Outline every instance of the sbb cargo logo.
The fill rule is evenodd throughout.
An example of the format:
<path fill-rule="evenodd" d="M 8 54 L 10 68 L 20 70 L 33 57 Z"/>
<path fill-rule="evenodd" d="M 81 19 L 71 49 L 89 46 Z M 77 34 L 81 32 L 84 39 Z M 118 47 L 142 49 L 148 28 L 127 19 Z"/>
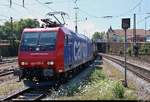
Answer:
<path fill-rule="evenodd" d="M 82 42 L 76 42 L 75 40 L 74 45 L 74 58 L 75 60 L 79 60 L 83 58 L 87 57 L 87 44 Z"/>

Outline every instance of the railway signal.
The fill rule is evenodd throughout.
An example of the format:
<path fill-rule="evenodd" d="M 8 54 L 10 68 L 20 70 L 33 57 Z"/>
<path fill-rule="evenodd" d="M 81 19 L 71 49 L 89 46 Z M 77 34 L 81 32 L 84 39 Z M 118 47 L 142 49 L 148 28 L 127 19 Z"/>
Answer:
<path fill-rule="evenodd" d="M 125 66 L 125 85 L 123 86 L 127 87 L 128 86 L 127 83 L 127 77 L 126 79 L 127 75 L 127 71 L 126 70 L 127 70 L 126 61 L 126 52 L 127 46 L 126 42 L 127 44 L 127 39 L 126 32 L 129 27 L 130 29 L 130 18 L 123 18 L 122 21 L 122 28 L 124 29 L 125 33 L 125 37 L 124 50 L 124 55 L 125 59 L 124 57 L 125 61 L 124 66 Z"/>

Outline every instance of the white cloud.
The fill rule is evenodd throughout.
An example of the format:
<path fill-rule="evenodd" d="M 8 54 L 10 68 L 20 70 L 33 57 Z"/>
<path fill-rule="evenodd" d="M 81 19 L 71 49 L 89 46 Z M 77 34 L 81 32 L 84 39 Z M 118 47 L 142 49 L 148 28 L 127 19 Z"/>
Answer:
<path fill-rule="evenodd" d="M 36 19 L 32 16 L 28 15 L 28 16 L 21 17 L 24 19 Z"/>
<path fill-rule="evenodd" d="M 91 21 L 87 20 L 89 21 L 79 22 L 78 23 L 78 32 L 85 35 L 90 38 L 92 38 L 92 36 L 94 33 L 94 32 L 98 31 L 98 29 L 95 24 Z M 65 22 L 67 22 L 66 28 L 67 27 L 74 31 L 75 27 L 75 22 L 69 20 Z"/>

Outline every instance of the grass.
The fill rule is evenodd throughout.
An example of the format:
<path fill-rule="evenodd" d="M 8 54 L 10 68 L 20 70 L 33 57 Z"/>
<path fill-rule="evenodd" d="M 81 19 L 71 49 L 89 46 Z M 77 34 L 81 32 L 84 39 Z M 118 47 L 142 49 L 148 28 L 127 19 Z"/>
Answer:
<path fill-rule="evenodd" d="M 118 82 L 114 85 L 113 90 L 114 93 L 116 98 L 124 98 L 125 89 L 122 84 L 123 83 Z"/>
<path fill-rule="evenodd" d="M 130 88 L 126 88 L 122 85 L 120 81 L 116 80 L 118 78 L 113 78 L 113 80 L 108 76 L 110 75 L 106 74 L 106 68 L 105 71 L 99 68 L 95 68 L 89 77 L 84 83 L 86 83 L 82 86 L 75 86 L 75 84 L 71 87 L 70 88 L 69 95 L 67 96 L 61 97 L 57 99 L 60 100 L 58 99 L 63 100 L 136 100 L 137 97 L 136 96 L 134 90 Z M 120 75 L 119 80 L 121 77 Z M 117 73 L 116 71 L 115 74 Z M 113 77 L 115 76 L 114 74 Z"/>
<path fill-rule="evenodd" d="M 72 96 L 76 93 L 79 92 L 79 86 L 75 84 L 74 84 L 70 86 L 67 93 L 67 96 Z"/>
<path fill-rule="evenodd" d="M 121 71 L 120 71 L 110 64 L 106 62 L 104 62 L 103 68 L 104 66 L 103 70 L 106 76 L 111 80 L 118 80 L 119 81 L 124 79 L 124 76 Z M 136 90 L 136 87 L 134 82 L 130 80 L 128 80 L 128 87 L 133 90 Z"/>

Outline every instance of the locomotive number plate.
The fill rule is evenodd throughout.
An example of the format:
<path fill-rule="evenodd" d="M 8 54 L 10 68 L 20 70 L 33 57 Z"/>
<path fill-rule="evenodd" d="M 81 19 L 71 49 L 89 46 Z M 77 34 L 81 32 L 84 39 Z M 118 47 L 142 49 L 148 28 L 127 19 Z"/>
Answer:
<path fill-rule="evenodd" d="M 31 62 L 31 65 L 43 65 L 45 63 L 41 62 Z"/>

